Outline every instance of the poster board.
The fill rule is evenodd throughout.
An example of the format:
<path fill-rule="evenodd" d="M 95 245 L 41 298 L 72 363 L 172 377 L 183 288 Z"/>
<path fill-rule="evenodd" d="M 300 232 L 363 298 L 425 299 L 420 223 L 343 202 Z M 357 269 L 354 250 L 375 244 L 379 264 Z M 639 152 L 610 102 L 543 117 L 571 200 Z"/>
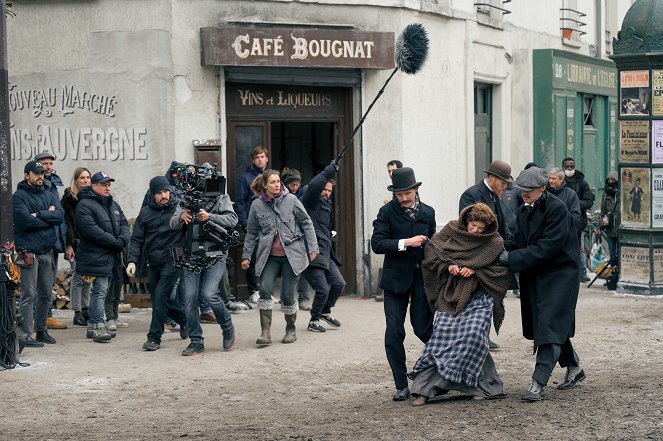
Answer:
<path fill-rule="evenodd" d="M 622 120 L 620 123 L 620 153 L 619 158 L 620 162 L 649 163 L 649 121 L 635 120 Z M 663 161 L 663 153 L 660 161 Z"/>
<path fill-rule="evenodd" d="M 650 283 L 649 270 L 649 249 L 645 248 L 639 248 L 626 246 L 622 246 L 620 250 L 620 280 L 639 283 Z"/>
<path fill-rule="evenodd" d="M 651 191 L 650 181 L 650 172 L 649 168 L 630 167 L 621 168 L 621 218 L 622 226 L 631 227 L 650 227 L 650 194 L 647 194 Z"/>
<path fill-rule="evenodd" d="M 624 71 L 620 72 L 620 116 L 640 116 L 649 115 L 650 106 L 649 101 L 650 94 L 649 83 L 649 70 L 635 70 L 633 71 Z"/>

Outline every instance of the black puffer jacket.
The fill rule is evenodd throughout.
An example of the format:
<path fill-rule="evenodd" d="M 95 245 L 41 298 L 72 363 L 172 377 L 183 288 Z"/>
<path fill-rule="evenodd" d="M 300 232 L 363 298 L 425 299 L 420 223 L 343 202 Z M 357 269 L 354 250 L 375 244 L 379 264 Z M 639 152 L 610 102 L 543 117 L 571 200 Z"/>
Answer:
<path fill-rule="evenodd" d="M 82 275 L 115 276 L 114 279 L 121 275 L 117 270 L 122 267 L 122 251 L 129 242 L 130 234 L 127 219 L 118 204 L 113 201 L 112 196 L 105 197 L 95 193 L 90 186 L 81 189 L 78 194 L 79 203 L 76 209 L 76 221 L 80 238 L 76 258 L 77 264 L 76 271 Z"/>
<path fill-rule="evenodd" d="M 333 217 L 331 201 L 325 200 L 321 197 L 321 193 L 328 181 L 335 175 L 336 171 L 335 166 L 329 165 L 319 174 L 314 177 L 307 186 L 303 194 L 300 198 L 313 223 L 314 228 L 319 249 L 319 253 L 314 260 L 310 262 L 309 266 L 329 269 L 331 260 L 338 264 L 340 263 L 334 254 L 332 244 L 332 221 Z"/>
<path fill-rule="evenodd" d="M 586 227 L 588 220 L 586 211 L 591 210 L 595 200 L 595 196 L 586 180 L 584 178 L 584 174 L 576 169 L 574 175 L 571 177 L 566 177 L 566 185 L 575 191 L 578 197 L 582 220 L 582 228 Z"/>
<path fill-rule="evenodd" d="M 79 202 L 78 198 L 73 196 L 71 192 L 71 188 L 66 188 L 61 200 L 61 204 L 64 210 L 64 219 L 67 226 L 66 245 L 71 246 L 76 250 L 77 246 L 78 232 L 76 221 L 76 208 Z"/>
<path fill-rule="evenodd" d="M 174 230 L 170 228 L 170 221 L 180 201 L 175 194 L 171 192 L 171 196 L 167 205 L 163 207 L 159 206 L 153 198 L 149 198 L 147 206 L 141 209 L 135 223 L 128 251 L 128 262 L 137 263 L 141 261 L 141 253 L 150 266 L 160 266 L 170 260 L 170 251 L 172 247 L 183 246 L 186 229 Z"/>
<path fill-rule="evenodd" d="M 48 189 L 49 183 L 45 180 L 45 185 L 38 187 L 31 186 L 25 180 L 18 183 L 17 190 L 13 195 L 14 240 L 17 249 L 26 249 L 32 252 L 41 254 L 52 250 L 56 244 L 57 234 L 60 230 L 59 226 L 64 222 L 64 213 L 56 196 Z M 51 206 L 55 206 L 54 212 L 47 209 Z M 36 216 L 31 215 L 36 212 Z"/>

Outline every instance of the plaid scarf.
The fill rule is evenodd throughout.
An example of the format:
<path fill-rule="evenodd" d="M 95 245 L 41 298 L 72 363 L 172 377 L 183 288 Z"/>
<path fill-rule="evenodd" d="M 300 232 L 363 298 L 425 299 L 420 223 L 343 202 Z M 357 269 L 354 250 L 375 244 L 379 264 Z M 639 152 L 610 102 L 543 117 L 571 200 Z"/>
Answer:
<path fill-rule="evenodd" d="M 412 220 L 415 220 L 419 210 L 420 206 L 420 202 L 418 192 L 415 197 L 415 201 L 412 207 L 408 208 L 403 207 L 404 211 L 410 216 Z"/>

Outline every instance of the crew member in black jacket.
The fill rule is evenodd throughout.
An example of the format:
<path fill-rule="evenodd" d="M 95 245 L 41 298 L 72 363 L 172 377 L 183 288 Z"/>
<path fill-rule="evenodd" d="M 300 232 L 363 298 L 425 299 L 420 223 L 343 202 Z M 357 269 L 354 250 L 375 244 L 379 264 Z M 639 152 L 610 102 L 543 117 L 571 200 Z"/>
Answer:
<path fill-rule="evenodd" d="M 384 308 L 386 320 L 385 343 L 386 355 L 391 368 L 396 388 L 393 400 L 404 401 L 410 396 L 406 373 L 406 357 L 404 345 L 405 331 L 404 324 L 409 301 L 410 305 L 410 320 L 415 334 L 424 344 L 429 340 L 433 327 L 433 313 L 427 301 L 424 289 L 421 267 L 423 256 L 423 246 L 436 230 L 435 212 L 433 208 L 421 202 L 418 193 L 421 182 L 417 182 L 413 170 L 407 166 L 392 171 L 392 184 L 387 188 L 397 196 L 382 207 L 373 223 L 373 234 L 371 240 L 372 251 L 378 254 L 385 254 L 382 276 L 379 287 L 384 290 Z"/>

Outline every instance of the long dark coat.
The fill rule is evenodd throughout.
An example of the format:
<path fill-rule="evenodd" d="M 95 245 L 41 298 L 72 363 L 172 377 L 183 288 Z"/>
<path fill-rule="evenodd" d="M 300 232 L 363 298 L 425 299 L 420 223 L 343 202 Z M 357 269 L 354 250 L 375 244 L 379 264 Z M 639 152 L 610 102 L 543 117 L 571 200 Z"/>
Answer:
<path fill-rule="evenodd" d="M 535 346 L 552 343 L 561 344 L 574 335 L 575 327 L 575 311 L 579 288 L 579 246 L 573 220 L 562 201 L 546 191 L 536 204 L 530 214 L 525 204 L 519 208 L 517 219 L 517 229 L 505 244 L 506 248 L 509 252 L 509 266 L 512 272 L 520 272 L 521 297 L 520 301 L 523 332 L 525 339 L 534 340 Z"/>
<path fill-rule="evenodd" d="M 422 247 L 417 248 L 407 247 L 405 251 L 398 251 L 398 244 L 399 240 L 421 235 L 432 237 L 436 230 L 435 212 L 432 207 L 420 202 L 420 208 L 414 221 L 396 200 L 392 200 L 387 204 L 381 207 L 377 216 L 373 223 L 373 234 L 371 238 L 371 246 L 374 253 L 379 254 L 385 254 L 382 277 L 378 286 L 382 289 L 397 293 L 403 293 L 410 289 L 414 281 L 415 274 L 419 274 L 424 253 Z"/>
<path fill-rule="evenodd" d="M 310 262 L 309 266 L 329 269 L 332 259 L 336 264 L 340 263 L 336 257 L 333 250 L 332 225 L 333 218 L 332 207 L 332 202 L 321 197 L 321 193 L 328 181 L 335 175 L 336 171 L 335 166 L 329 165 L 319 174 L 314 177 L 307 186 L 300 199 L 311 219 L 313 224 L 319 249 L 319 253 L 314 260 Z"/>
<path fill-rule="evenodd" d="M 507 225 L 507 219 L 504 214 L 501 205 L 497 196 L 492 193 L 483 180 L 473 186 L 468 188 L 461 196 L 459 200 L 459 214 L 465 208 L 476 203 L 481 202 L 489 206 L 498 219 L 498 232 L 503 239 L 509 236 L 509 229 Z M 493 194 L 495 198 L 493 200 Z"/>

